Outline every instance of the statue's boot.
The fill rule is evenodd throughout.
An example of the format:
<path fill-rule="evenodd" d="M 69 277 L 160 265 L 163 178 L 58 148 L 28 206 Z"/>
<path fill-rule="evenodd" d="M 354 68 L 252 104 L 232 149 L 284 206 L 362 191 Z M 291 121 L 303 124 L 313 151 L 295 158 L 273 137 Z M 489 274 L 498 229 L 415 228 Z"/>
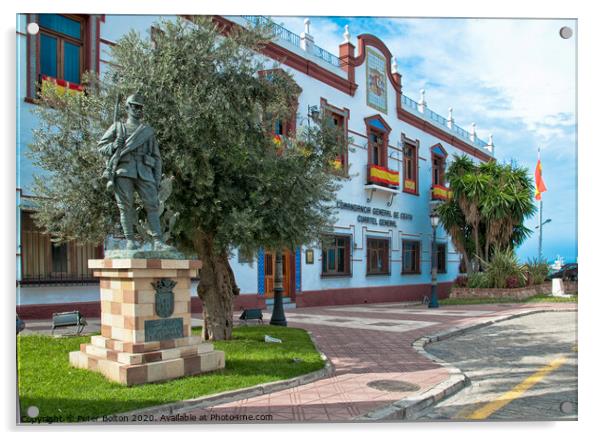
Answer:
<path fill-rule="evenodd" d="M 132 239 L 127 239 L 126 244 L 126 249 L 129 250 L 133 250 L 137 249 L 137 247 L 136 242 Z"/>
<path fill-rule="evenodd" d="M 177 250 L 173 247 L 167 244 L 161 240 L 157 238 L 153 240 L 153 250 L 158 251 L 174 251 Z"/>

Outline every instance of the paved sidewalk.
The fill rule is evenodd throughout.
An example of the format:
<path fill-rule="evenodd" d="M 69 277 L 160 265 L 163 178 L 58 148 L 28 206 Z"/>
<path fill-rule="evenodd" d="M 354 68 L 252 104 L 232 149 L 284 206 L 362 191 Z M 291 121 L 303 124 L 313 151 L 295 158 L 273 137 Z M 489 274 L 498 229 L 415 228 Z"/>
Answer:
<path fill-rule="evenodd" d="M 182 410 L 179 414 L 191 414 L 211 420 L 234 421 L 244 415 L 249 420 L 266 421 L 265 414 L 276 422 L 348 421 L 404 398 L 421 394 L 448 379 L 449 375 L 446 369 L 417 353 L 411 345 L 415 340 L 423 336 L 442 332 L 453 327 L 462 327 L 531 310 L 559 309 L 576 310 L 576 304 L 568 303 L 479 305 L 471 306 L 445 306 L 438 309 L 429 309 L 424 306 L 405 307 L 401 304 L 383 304 L 305 308 L 287 311 L 288 326 L 304 328 L 312 333 L 321 351 L 329 357 L 335 368 L 334 375 L 309 384 L 252 398 L 232 402 L 202 409 Z M 411 391 L 388 391 L 381 386 L 375 387 L 373 381 L 402 381 L 415 389 Z"/>

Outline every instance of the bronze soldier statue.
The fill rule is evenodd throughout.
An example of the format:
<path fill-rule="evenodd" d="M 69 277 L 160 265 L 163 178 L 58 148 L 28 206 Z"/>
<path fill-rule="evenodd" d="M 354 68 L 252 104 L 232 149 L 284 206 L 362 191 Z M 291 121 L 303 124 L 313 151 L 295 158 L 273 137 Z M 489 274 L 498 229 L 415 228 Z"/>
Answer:
<path fill-rule="evenodd" d="M 120 213 L 120 220 L 127 243 L 127 250 L 137 249 L 134 239 L 134 226 L 137 220 L 136 212 L 134 206 L 134 190 L 138 193 L 143 203 L 153 241 L 153 249 L 158 250 L 173 249 L 163 242 L 159 217 L 159 200 L 158 195 L 161 179 L 162 164 L 158 145 L 153 129 L 148 125 L 141 122 L 143 115 L 143 98 L 138 94 L 133 94 L 126 99 L 126 108 L 128 117 L 126 122 L 115 121 L 105 133 L 98 144 L 100 153 L 108 157 L 107 168 L 102 176 L 108 179 L 107 187 L 115 192 L 115 196 Z"/>

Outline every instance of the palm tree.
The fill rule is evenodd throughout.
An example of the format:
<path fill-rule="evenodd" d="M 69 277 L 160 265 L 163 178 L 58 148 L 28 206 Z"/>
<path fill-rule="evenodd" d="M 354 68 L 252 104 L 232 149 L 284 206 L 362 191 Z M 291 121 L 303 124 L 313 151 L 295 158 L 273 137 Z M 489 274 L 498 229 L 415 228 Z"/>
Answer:
<path fill-rule="evenodd" d="M 481 262 L 488 262 L 494 248 L 513 249 L 524 241 L 532 232 L 523 225 L 524 220 L 535 213 L 536 207 L 533 201 L 533 184 L 527 170 L 512 164 L 500 164 L 493 161 L 476 164 L 466 155 L 454 156 L 454 162 L 450 165 L 446 174 L 452 197 L 438 208 L 442 223 L 457 250 L 463 255 L 467 264 L 468 273 L 480 269 Z"/>

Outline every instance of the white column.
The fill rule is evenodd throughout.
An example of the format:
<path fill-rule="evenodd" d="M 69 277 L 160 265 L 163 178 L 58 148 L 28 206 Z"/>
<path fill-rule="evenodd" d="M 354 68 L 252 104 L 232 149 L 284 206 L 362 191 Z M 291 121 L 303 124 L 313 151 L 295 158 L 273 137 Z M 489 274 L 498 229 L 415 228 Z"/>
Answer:
<path fill-rule="evenodd" d="M 451 107 L 450 106 L 448 110 L 447 127 L 451 129 L 452 129 L 454 124 L 453 112 L 453 108 Z"/>
<path fill-rule="evenodd" d="M 565 294 L 565 290 L 563 282 L 563 280 L 559 278 L 553 278 L 552 281 L 552 295 L 555 296 L 564 296 Z"/>
<path fill-rule="evenodd" d="M 301 48 L 307 52 L 312 53 L 313 51 L 314 39 L 310 32 L 310 26 L 311 22 L 307 17 L 304 21 L 304 31 L 300 35 L 301 43 Z"/>
<path fill-rule="evenodd" d="M 489 133 L 489 138 L 487 146 L 485 148 L 490 152 L 493 157 L 494 153 L 494 147 L 493 138 L 493 134 Z"/>
<path fill-rule="evenodd" d="M 473 122 L 471 125 L 470 138 L 470 139 L 473 143 L 475 142 L 477 138 L 476 129 L 476 123 Z"/>
<path fill-rule="evenodd" d="M 344 40 L 342 44 L 350 43 L 350 36 L 349 29 L 349 25 L 345 25 L 344 30 L 345 28 L 344 35 L 343 33 Z"/>
<path fill-rule="evenodd" d="M 425 98 L 425 89 L 421 89 L 420 92 L 420 96 L 421 94 L 420 100 L 418 104 L 418 110 L 422 113 L 424 113 L 425 109 L 426 109 L 427 105 Z"/>

